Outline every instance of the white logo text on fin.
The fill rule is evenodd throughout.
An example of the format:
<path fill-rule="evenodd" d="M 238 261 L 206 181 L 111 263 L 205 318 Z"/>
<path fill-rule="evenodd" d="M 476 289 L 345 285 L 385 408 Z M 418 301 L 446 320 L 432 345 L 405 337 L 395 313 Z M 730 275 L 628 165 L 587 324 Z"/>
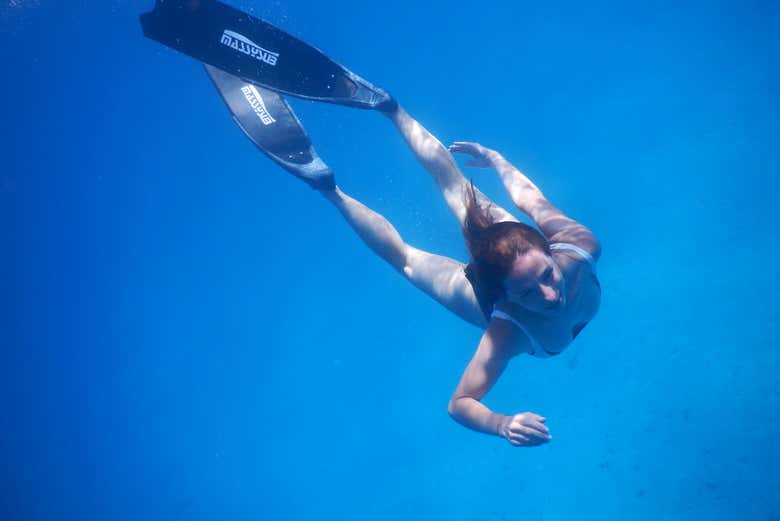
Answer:
<path fill-rule="evenodd" d="M 265 126 L 272 124 L 276 121 L 269 113 L 263 100 L 261 95 L 253 85 L 245 85 L 241 90 L 248 102 L 262 122 Z"/>
<path fill-rule="evenodd" d="M 224 45 L 247 55 L 275 67 L 280 54 L 267 50 L 261 47 L 249 39 L 242 35 L 233 31 L 228 30 L 224 30 L 220 42 Z"/>

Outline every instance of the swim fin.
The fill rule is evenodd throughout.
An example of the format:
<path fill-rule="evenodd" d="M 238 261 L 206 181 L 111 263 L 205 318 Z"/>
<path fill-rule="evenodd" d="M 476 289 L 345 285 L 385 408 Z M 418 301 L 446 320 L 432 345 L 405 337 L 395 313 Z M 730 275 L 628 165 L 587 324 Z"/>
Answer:
<path fill-rule="evenodd" d="M 216 0 L 157 0 L 154 9 L 140 16 L 143 31 L 146 36 L 205 63 L 221 69 L 247 82 L 297 97 L 363 108 L 387 111 L 394 110 L 397 104 L 389 94 L 338 64 L 317 49 L 267 22 L 256 18 Z"/>
<path fill-rule="evenodd" d="M 317 154 L 300 122 L 286 101 L 278 93 L 249 83 L 210 65 L 203 65 L 233 116 L 234 120 L 249 139 L 272 160 L 317 190 L 330 190 L 336 187 L 332 170 L 327 166 Z"/>

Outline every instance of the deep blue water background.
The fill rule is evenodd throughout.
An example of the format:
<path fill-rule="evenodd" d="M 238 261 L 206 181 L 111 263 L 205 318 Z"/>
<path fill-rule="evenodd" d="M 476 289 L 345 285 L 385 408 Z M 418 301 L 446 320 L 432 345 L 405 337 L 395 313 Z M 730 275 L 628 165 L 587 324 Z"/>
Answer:
<path fill-rule="evenodd" d="M 481 334 L 411 287 L 363 246 L 328 203 L 257 152 L 235 127 L 197 63 L 143 38 L 136 17 L 152 0 L 79 1 L 5 0 L 0 5 L 2 165 L 0 191 L 3 308 L 0 320 L 0 520 L 427 519 L 478 521 L 529 520 L 780 520 L 780 385 L 778 234 L 780 8 L 776 2 L 566 2 L 381 3 L 231 2 L 310 41 L 366 78 L 387 88 L 442 141 L 475 140 L 499 150 L 534 179 L 556 205 L 594 230 L 605 248 L 599 269 L 605 297 L 599 315 L 561 358 L 515 360 L 485 402 L 502 413 L 534 411 L 547 417 L 554 440 L 541 448 L 523 449 L 461 428 L 446 415 L 446 403 Z M 375 113 L 295 100 L 294 106 L 344 190 L 389 217 L 409 244 L 466 260 L 459 230 L 429 178 L 388 123 Z M 494 173 L 467 171 L 499 204 L 510 205 Z"/>

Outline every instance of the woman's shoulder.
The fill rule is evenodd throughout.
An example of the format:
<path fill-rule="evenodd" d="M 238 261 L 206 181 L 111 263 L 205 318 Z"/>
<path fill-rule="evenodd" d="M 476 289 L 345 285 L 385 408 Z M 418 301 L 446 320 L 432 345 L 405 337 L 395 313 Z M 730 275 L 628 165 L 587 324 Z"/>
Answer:
<path fill-rule="evenodd" d="M 495 344 L 497 348 L 506 353 L 509 357 L 513 357 L 523 353 L 533 353 L 535 341 L 519 323 L 515 318 L 505 312 L 495 308 L 489 319 L 489 324 L 484 334 L 489 336 Z"/>
<path fill-rule="evenodd" d="M 583 225 L 578 224 L 564 228 L 549 238 L 550 247 L 554 251 L 572 251 L 578 253 L 586 260 L 595 264 L 601 256 L 601 244 L 592 232 Z"/>

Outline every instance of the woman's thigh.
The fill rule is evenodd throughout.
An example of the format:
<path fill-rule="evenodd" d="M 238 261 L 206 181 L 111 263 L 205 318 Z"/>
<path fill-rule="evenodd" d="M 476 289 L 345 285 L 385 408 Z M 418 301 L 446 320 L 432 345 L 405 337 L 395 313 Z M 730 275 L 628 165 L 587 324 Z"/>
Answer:
<path fill-rule="evenodd" d="M 473 289 L 464 272 L 464 264 L 453 259 L 423 251 L 407 245 L 406 260 L 404 274 L 411 283 L 461 318 L 481 328 L 487 327 L 487 322 L 482 312 Z"/>

